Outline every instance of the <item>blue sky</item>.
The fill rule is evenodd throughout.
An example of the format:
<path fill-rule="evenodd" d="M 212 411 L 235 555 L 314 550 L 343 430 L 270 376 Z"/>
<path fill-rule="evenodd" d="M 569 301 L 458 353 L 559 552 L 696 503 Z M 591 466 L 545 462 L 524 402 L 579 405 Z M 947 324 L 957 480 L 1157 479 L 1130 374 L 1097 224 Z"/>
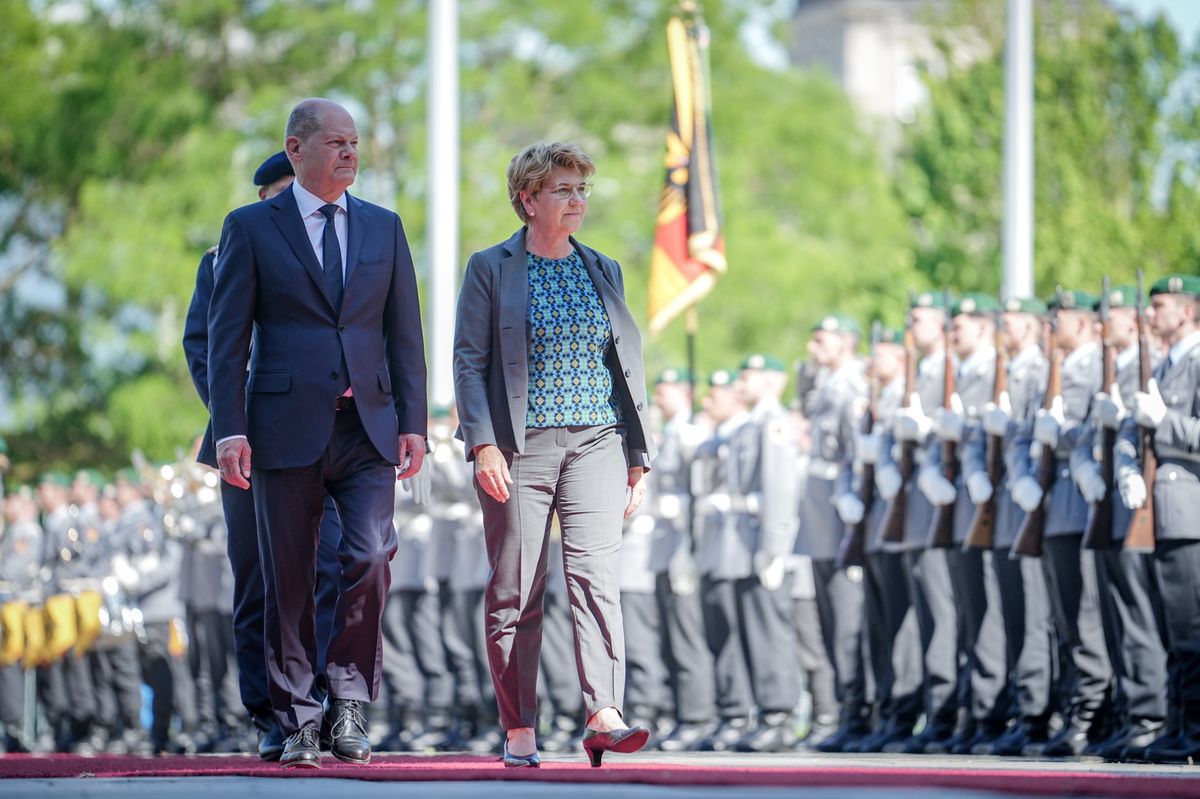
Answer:
<path fill-rule="evenodd" d="M 1129 8 L 1145 16 L 1150 16 L 1161 10 L 1165 12 L 1176 29 L 1181 33 L 1184 45 L 1190 46 L 1196 43 L 1197 34 L 1200 30 L 1200 0 L 1118 0 L 1113 4 Z"/>

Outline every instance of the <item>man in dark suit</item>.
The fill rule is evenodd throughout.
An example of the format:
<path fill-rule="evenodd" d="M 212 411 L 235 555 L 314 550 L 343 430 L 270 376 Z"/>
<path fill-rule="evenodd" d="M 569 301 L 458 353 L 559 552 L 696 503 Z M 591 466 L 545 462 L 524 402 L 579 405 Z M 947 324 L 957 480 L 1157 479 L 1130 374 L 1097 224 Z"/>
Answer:
<path fill-rule="evenodd" d="M 268 694 L 264 646 L 264 583 L 260 560 L 252 491 L 221 482 L 221 499 L 227 531 L 227 551 L 234 578 L 233 598 L 234 644 L 241 699 L 258 732 L 258 753 L 264 760 L 277 761 L 283 752 L 283 736 L 272 711 Z M 185 323 L 183 345 L 191 377 L 202 401 L 209 406 L 208 369 L 208 327 L 217 247 L 210 248 L 201 259 L 196 285 Z M 321 525 L 315 598 L 317 619 L 318 659 L 322 682 L 325 648 L 330 634 L 340 578 L 337 555 L 341 527 L 331 498 L 327 496 Z M 265 160 L 253 175 L 260 200 L 269 200 L 290 187 L 295 173 L 285 153 L 281 151 Z M 210 420 L 196 460 L 217 469 L 216 452 Z"/>
<path fill-rule="evenodd" d="M 326 659 L 333 755 L 348 762 L 365 763 L 371 758 L 362 706 L 377 696 L 381 661 L 380 623 L 396 541 L 392 518 L 397 464 L 404 479 L 419 470 L 425 453 L 426 375 L 415 274 L 401 222 L 395 214 L 346 194 L 356 175 L 358 131 L 347 110 L 327 100 L 308 99 L 295 106 L 287 123 L 285 149 L 297 175 L 291 188 L 272 199 L 233 211 L 225 220 L 217 258 L 209 328 L 210 405 L 222 479 L 241 489 L 253 484 L 266 590 L 266 649 L 269 692 L 276 718 L 287 737 L 281 761 L 285 766 L 320 766 L 318 731 L 324 713 L 315 682 L 318 669 L 313 594 L 318 532 L 325 492 L 331 494 L 342 522 L 341 585 Z"/>

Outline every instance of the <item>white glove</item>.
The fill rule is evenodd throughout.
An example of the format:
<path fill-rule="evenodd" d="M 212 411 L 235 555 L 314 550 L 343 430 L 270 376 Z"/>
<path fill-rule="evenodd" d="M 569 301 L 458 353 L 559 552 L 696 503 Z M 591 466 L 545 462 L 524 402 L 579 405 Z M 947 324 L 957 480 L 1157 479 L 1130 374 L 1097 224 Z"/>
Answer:
<path fill-rule="evenodd" d="M 842 522 L 848 525 L 855 525 L 862 521 L 865 512 L 865 508 L 861 500 L 855 495 L 848 493 L 844 493 L 835 498 L 835 504 L 836 510 Z"/>
<path fill-rule="evenodd" d="M 901 474 L 896 466 L 886 465 L 877 469 L 875 473 L 876 488 L 881 498 L 886 501 L 890 501 L 896 497 L 900 490 L 902 483 Z"/>
<path fill-rule="evenodd" d="M 1027 475 L 1020 478 L 1012 485 L 1011 495 L 1015 503 L 1027 513 L 1034 511 L 1041 503 L 1044 493 L 1036 478 Z"/>
<path fill-rule="evenodd" d="M 1036 441 L 1040 442 L 1043 446 L 1053 448 L 1057 447 L 1060 430 L 1064 420 L 1063 401 L 1061 395 L 1057 395 L 1052 400 L 1052 404 L 1050 410 L 1040 409 L 1037 413 L 1035 420 L 1033 434 Z"/>
<path fill-rule="evenodd" d="M 955 500 L 957 492 L 954 484 L 945 478 L 937 466 L 928 466 L 921 469 L 918 476 L 917 486 L 931 503 L 937 506 L 951 505 Z"/>
<path fill-rule="evenodd" d="M 875 465 L 882 459 L 883 451 L 883 443 L 881 437 L 875 433 L 868 434 L 858 434 L 856 438 L 855 451 L 857 458 L 861 463 Z"/>
<path fill-rule="evenodd" d="M 1156 429 L 1161 423 L 1165 417 L 1167 410 L 1155 378 L 1151 378 L 1147 386 L 1147 391 L 1135 393 L 1132 404 L 1132 412 L 1136 421 L 1140 426 L 1150 429 Z"/>
<path fill-rule="evenodd" d="M 967 477 L 966 486 L 969 498 L 972 503 L 978 505 L 988 501 L 992 496 L 994 492 L 994 488 L 987 474 L 982 471 L 976 471 Z"/>
<path fill-rule="evenodd" d="M 123 555 L 117 555 L 112 560 L 112 566 L 113 574 L 121 588 L 130 593 L 135 593 L 141 578 L 137 570 L 133 568 L 127 558 Z"/>
<path fill-rule="evenodd" d="M 1122 502 L 1131 510 L 1142 508 L 1148 498 L 1147 486 L 1142 476 L 1136 468 L 1126 467 L 1120 470 L 1118 477 L 1118 487 Z"/>
<path fill-rule="evenodd" d="M 1122 401 L 1118 384 L 1114 382 L 1111 387 L 1109 393 L 1099 392 L 1094 399 L 1092 413 L 1100 426 L 1105 428 L 1114 430 L 1118 429 L 1123 418 L 1127 416 L 1128 412 Z"/>
<path fill-rule="evenodd" d="M 432 480 L 431 469 L 423 463 L 422 468 L 416 473 L 400 482 L 405 490 L 412 494 L 413 503 L 417 505 L 426 505 L 431 501 L 432 489 Z"/>
<path fill-rule="evenodd" d="M 894 422 L 894 434 L 897 440 L 915 442 L 923 440 L 928 434 L 932 427 L 932 421 L 924 412 L 919 394 L 915 391 L 910 395 L 909 406 L 897 411 Z"/>
<path fill-rule="evenodd" d="M 678 495 L 672 494 L 666 494 L 658 498 L 658 513 L 659 517 L 665 520 L 670 520 L 678 518 L 681 514 L 683 505 Z"/>
<path fill-rule="evenodd" d="M 653 533 L 655 526 L 655 521 L 652 516 L 645 514 L 637 514 L 629 525 L 630 532 L 639 535 L 648 536 Z"/>
<path fill-rule="evenodd" d="M 1107 493 L 1107 486 L 1100 474 L 1099 467 L 1095 462 L 1088 462 L 1079 467 L 1074 475 L 1075 482 L 1078 486 L 1085 501 L 1089 504 L 1097 503 L 1104 499 Z"/>
<path fill-rule="evenodd" d="M 982 425 L 988 434 L 994 436 L 1003 436 L 1007 434 L 1012 413 L 1011 399 L 1008 391 L 1002 391 L 998 403 L 987 403 L 981 415 Z"/>
<path fill-rule="evenodd" d="M 721 513 L 728 513 L 731 507 L 731 503 L 729 495 L 725 493 L 713 493 L 704 498 L 703 503 L 706 508 Z"/>
<path fill-rule="evenodd" d="M 695 561 L 690 554 L 681 553 L 673 558 L 668 570 L 668 579 L 672 593 L 678 596 L 688 596 L 696 592 L 699 586 L 699 573 Z"/>
<path fill-rule="evenodd" d="M 770 591 L 774 591 L 782 586 L 785 573 L 785 559 L 781 556 L 769 556 L 762 552 L 755 554 L 755 571 L 763 587 Z"/>
<path fill-rule="evenodd" d="M 935 410 L 933 418 L 933 428 L 938 438 L 947 441 L 961 442 L 965 425 L 963 404 L 960 395 L 956 393 L 951 395 L 950 409 L 940 408 Z"/>
<path fill-rule="evenodd" d="M 465 502 L 453 503 L 447 507 L 444 513 L 444 517 L 448 520 L 453 521 L 461 521 L 470 517 L 473 511 L 470 505 Z"/>

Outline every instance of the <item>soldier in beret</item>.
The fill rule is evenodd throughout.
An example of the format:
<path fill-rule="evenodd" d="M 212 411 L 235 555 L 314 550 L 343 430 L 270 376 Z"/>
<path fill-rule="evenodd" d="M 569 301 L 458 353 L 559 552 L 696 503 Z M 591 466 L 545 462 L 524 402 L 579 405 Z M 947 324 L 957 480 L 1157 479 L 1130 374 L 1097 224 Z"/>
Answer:
<path fill-rule="evenodd" d="M 1117 459 L 1119 489 L 1124 503 L 1134 509 L 1152 500 L 1155 513 L 1155 569 L 1164 609 L 1168 662 L 1168 704 L 1178 715 L 1163 736 L 1142 750 L 1126 748 L 1124 756 L 1165 763 L 1189 762 L 1200 756 L 1200 637 L 1195 624 L 1200 615 L 1200 528 L 1195 516 L 1200 504 L 1200 286 L 1200 276 L 1175 274 L 1153 283 L 1148 319 L 1152 332 L 1161 338 L 1168 350 L 1147 390 L 1135 392 L 1130 403 L 1131 415 L 1122 422 Z M 1158 460 L 1157 478 L 1152 489 L 1142 480 L 1137 427 L 1153 430 L 1153 448 Z"/>

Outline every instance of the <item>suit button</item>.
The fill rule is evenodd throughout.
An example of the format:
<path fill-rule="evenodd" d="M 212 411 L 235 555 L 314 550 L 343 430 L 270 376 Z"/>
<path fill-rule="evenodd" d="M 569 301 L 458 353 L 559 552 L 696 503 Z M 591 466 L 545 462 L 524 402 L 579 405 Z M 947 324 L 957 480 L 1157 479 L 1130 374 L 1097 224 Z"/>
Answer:
<path fill-rule="evenodd" d="M 340 332 L 344 332 L 346 328 L 345 327 L 344 325 L 339 325 L 338 327 L 338 331 Z"/>
<path fill-rule="evenodd" d="M 337 380 L 339 375 L 339 373 L 335 371 L 334 371 L 330 373 L 330 380 Z"/>
<path fill-rule="evenodd" d="M 643 404 L 641 403 L 637 403 L 636 408 L 639 412 L 643 410 Z"/>
<path fill-rule="evenodd" d="M 614 344 L 619 344 L 621 340 L 620 336 L 618 336 L 614 338 Z"/>
<path fill-rule="evenodd" d="M 627 378 L 631 377 L 631 370 L 626 369 L 624 372 L 624 376 Z"/>

